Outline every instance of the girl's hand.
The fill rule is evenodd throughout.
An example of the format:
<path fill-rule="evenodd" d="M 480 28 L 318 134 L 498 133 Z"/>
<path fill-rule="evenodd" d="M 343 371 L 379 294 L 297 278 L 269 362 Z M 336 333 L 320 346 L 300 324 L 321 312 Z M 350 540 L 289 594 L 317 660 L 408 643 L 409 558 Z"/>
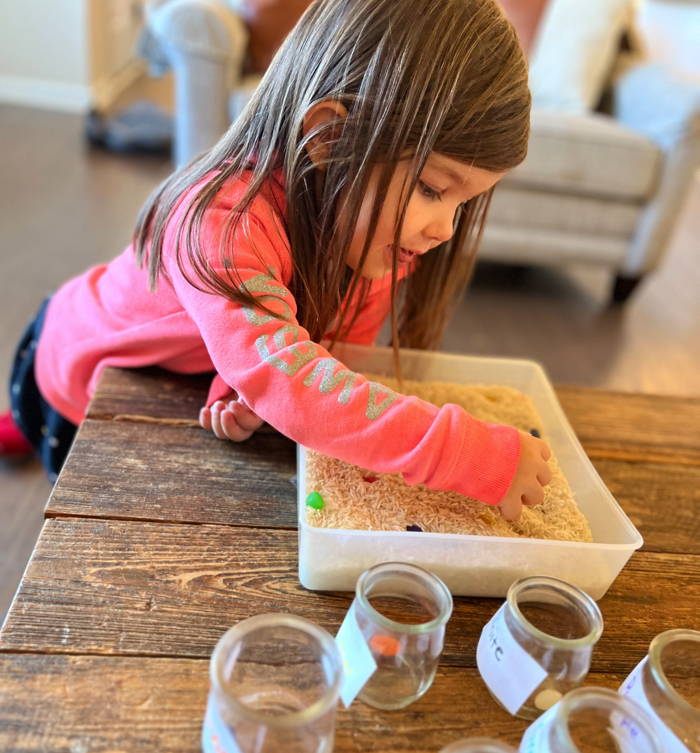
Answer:
<path fill-rule="evenodd" d="M 229 439 L 236 442 L 241 442 L 249 438 L 255 430 L 265 422 L 256 414 L 239 398 L 232 392 L 229 396 L 214 403 L 210 408 L 206 407 L 201 409 L 199 417 L 200 423 L 203 428 L 214 433 L 219 439 Z"/>
<path fill-rule="evenodd" d="M 519 519 L 523 505 L 532 506 L 540 504 L 544 501 L 544 487 L 552 481 L 552 474 L 546 462 L 551 456 L 551 451 L 545 442 L 522 431 L 520 433 L 521 451 L 518 466 L 512 484 L 498 507 L 503 518 L 510 521 Z"/>

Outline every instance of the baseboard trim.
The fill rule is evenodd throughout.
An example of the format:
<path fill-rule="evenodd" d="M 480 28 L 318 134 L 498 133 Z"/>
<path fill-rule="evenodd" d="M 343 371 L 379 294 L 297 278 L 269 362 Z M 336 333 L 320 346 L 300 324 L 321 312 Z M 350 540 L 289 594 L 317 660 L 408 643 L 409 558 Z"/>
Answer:
<path fill-rule="evenodd" d="M 4 103 L 83 114 L 89 111 L 92 98 L 90 89 L 87 85 L 69 84 L 63 82 L 22 77 L 0 75 L 0 102 Z"/>

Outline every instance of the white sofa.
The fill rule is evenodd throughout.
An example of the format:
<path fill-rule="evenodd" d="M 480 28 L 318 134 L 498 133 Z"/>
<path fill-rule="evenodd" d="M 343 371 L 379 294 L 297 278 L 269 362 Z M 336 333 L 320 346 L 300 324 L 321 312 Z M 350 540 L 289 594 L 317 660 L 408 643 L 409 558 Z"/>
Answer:
<path fill-rule="evenodd" d="M 597 84 L 586 77 L 578 102 L 565 82 L 557 81 L 567 70 L 551 58 L 573 46 L 576 41 L 563 37 L 553 10 L 540 35 L 540 56 L 530 64 L 533 93 L 532 132 L 527 160 L 500 183 L 494 195 L 480 254 L 481 258 L 520 264 L 562 264 L 581 261 L 606 267 L 613 277 L 612 300 L 624 301 L 642 277 L 660 265 L 700 161 L 700 83 L 684 77 L 669 67 L 626 53 L 625 70 L 610 82 L 611 59 L 603 69 L 605 53 L 595 52 Z M 247 41 L 247 30 L 233 0 L 156 0 L 147 6 L 148 32 L 141 47 L 156 72 L 172 66 L 176 78 L 175 161 L 178 167 L 215 143 L 240 112 L 261 78 L 241 76 Z M 618 56 L 624 21 L 619 8 L 628 0 L 595 0 L 612 5 L 607 35 L 608 55 Z M 599 100 L 604 83 L 611 89 L 611 114 L 593 112 L 593 103 Z M 567 90 L 561 108 L 547 99 L 547 86 Z M 539 70 L 554 71 L 554 81 L 532 82 Z M 556 0 L 555 10 L 561 14 L 572 0 Z M 591 6 L 599 27 L 605 14 Z M 581 24 L 567 27 L 569 36 L 579 33 Z M 554 41 L 546 51 L 548 37 Z M 537 104 L 543 98 L 546 108 Z"/>

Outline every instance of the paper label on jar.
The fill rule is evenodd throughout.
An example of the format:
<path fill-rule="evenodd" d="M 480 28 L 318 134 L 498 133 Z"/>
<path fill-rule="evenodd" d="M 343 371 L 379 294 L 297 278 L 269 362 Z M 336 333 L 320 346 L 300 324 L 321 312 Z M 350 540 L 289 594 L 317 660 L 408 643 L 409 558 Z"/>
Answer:
<path fill-rule="evenodd" d="M 554 716 L 558 713 L 559 702 L 531 724 L 522 737 L 518 753 L 547 753 L 551 750 L 548 740 L 548 733 Z M 620 712 L 613 712 L 610 717 L 611 725 L 608 729 L 608 733 L 614 738 L 617 749 L 622 753 L 640 753 L 644 751 L 651 753 L 646 747 L 640 747 L 639 737 L 641 733 L 634 724 Z"/>
<path fill-rule="evenodd" d="M 207 705 L 204 722 L 202 736 L 202 746 L 204 753 L 241 753 L 240 749 L 232 732 L 221 718 L 215 704 L 213 693 L 210 693 Z"/>
<path fill-rule="evenodd" d="M 608 733 L 613 737 L 620 753 L 654 753 L 649 741 L 648 735 L 644 735 L 638 726 L 628 717 L 621 711 L 613 711 L 610 716 L 611 725 L 608 729 Z"/>
<path fill-rule="evenodd" d="M 690 753 L 689 749 L 682 742 L 666 725 L 651 706 L 644 691 L 642 676 L 643 670 L 648 659 L 644 658 L 637 666 L 620 687 L 619 692 L 634 701 L 640 706 L 651 716 L 655 730 L 662 740 L 665 750 L 669 753 Z"/>
<path fill-rule="evenodd" d="M 357 623 L 353 602 L 335 639 L 343 659 L 344 665 L 344 679 L 340 696 L 347 709 L 372 675 L 377 670 L 377 665 Z"/>
<path fill-rule="evenodd" d="M 521 740 L 519 748 L 519 753 L 544 753 L 550 749 L 546 741 L 547 733 L 551 718 L 557 713 L 558 708 L 558 704 L 556 704 L 536 720 L 527 728 Z"/>
<path fill-rule="evenodd" d="M 484 628 L 478 644 L 476 656 L 478 669 L 484 681 L 491 691 L 509 712 L 514 715 L 532 693 L 543 681 L 547 676 L 547 671 L 532 658 L 518 643 L 513 637 L 507 627 L 504 614 L 505 603 Z"/>

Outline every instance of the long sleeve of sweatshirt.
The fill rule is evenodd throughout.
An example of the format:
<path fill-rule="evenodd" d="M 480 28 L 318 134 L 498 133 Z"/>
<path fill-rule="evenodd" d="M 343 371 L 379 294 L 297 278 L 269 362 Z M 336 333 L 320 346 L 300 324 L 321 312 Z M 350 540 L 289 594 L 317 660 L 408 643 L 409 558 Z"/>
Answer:
<path fill-rule="evenodd" d="M 414 397 L 401 396 L 347 368 L 311 339 L 296 319 L 296 304 L 288 288 L 292 273 L 291 257 L 280 216 L 263 198 L 256 199 L 222 258 L 219 253 L 221 229 L 237 198 L 235 192 L 219 196 L 207 212 L 201 227 L 201 248 L 210 249 L 209 264 L 220 272 L 232 264 L 246 290 L 282 318 L 272 317 L 261 308 L 240 306 L 221 296 L 199 290 L 185 278 L 197 279 L 184 251 L 176 264 L 174 251 L 181 213 L 175 215 L 166 232 L 164 258 L 168 277 L 179 300 L 199 330 L 220 379 L 238 393 L 256 414 L 287 436 L 311 449 L 382 473 L 401 473 L 407 483 L 460 492 L 489 504 L 498 504 L 508 489 L 518 466 L 520 444 L 516 429 L 476 420 L 456 405 L 447 405 L 440 409 Z M 371 308 L 366 313 L 366 332 L 358 328 L 359 337 L 375 339 L 382 317 Z"/>

